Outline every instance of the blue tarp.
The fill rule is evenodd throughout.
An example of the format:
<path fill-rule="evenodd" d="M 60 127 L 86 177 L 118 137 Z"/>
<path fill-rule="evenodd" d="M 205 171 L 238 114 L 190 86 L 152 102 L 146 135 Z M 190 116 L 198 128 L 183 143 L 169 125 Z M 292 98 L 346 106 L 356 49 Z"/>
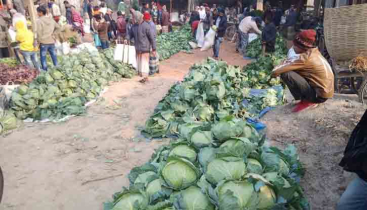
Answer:
<path fill-rule="evenodd" d="M 260 112 L 257 117 L 253 118 L 247 118 L 247 122 L 251 124 L 255 129 L 259 131 L 265 129 L 266 127 L 266 125 L 265 124 L 260 122 L 259 120 L 268 112 L 273 109 L 275 108 L 273 107 L 267 107 L 260 111 Z M 251 97 L 261 97 L 266 95 L 268 90 L 269 89 L 251 89 L 249 94 L 250 94 Z M 283 100 L 283 88 L 281 85 L 270 87 L 278 92 L 277 93 L 278 100 Z M 242 103 L 242 104 L 245 108 L 247 106 L 249 102 L 245 99 L 244 99 Z"/>

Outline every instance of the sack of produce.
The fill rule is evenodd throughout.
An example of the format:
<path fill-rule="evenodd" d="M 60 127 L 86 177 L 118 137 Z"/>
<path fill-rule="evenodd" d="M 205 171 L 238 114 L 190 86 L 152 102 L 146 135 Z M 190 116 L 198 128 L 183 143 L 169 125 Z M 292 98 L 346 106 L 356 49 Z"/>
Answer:
<path fill-rule="evenodd" d="M 205 51 L 210 49 L 214 44 L 216 32 L 211 28 L 207 34 L 206 33 L 204 44 L 202 48 L 201 47 L 201 51 Z"/>
<path fill-rule="evenodd" d="M 198 26 L 198 28 L 196 34 L 196 40 L 198 44 L 199 45 L 197 46 L 201 48 L 204 44 L 204 37 L 205 39 L 204 34 L 203 24 L 201 21 Z"/>

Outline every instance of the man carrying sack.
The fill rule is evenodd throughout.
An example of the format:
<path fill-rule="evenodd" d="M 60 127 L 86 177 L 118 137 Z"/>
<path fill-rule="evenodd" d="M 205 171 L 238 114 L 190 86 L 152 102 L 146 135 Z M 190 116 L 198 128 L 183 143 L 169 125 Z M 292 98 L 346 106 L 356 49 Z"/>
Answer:
<path fill-rule="evenodd" d="M 293 45 L 294 50 L 299 56 L 286 60 L 280 65 L 274 68 L 272 75 L 274 77 L 280 76 L 283 81 L 288 87 L 295 100 L 301 100 L 292 111 L 295 112 L 299 112 L 308 108 L 316 107 L 318 104 L 323 103 L 328 99 L 333 97 L 334 91 L 334 76 L 331 68 L 328 62 L 321 54 L 315 45 L 316 33 L 314 30 L 305 30 L 296 35 L 295 39 L 293 41 L 294 47 Z"/>

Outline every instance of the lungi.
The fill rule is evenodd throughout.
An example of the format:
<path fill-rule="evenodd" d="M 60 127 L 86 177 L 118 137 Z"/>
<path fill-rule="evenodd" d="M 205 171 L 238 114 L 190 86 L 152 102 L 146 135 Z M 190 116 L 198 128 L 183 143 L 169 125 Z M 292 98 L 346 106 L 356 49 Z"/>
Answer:
<path fill-rule="evenodd" d="M 149 57 L 150 53 L 149 52 L 147 53 L 137 53 L 137 69 L 139 76 L 144 77 L 148 76 L 149 74 Z"/>
<path fill-rule="evenodd" d="M 149 63 L 149 75 L 154 75 L 155 73 L 159 73 L 159 56 L 157 52 L 156 51 L 156 56 L 155 56 L 151 53 L 150 52 Z"/>
<path fill-rule="evenodd" d="M 237 42 L 237 46 L 236 46 L 239 51 L 242 55 L 245 55 L 246 53 L 246 49 L 248 44 L 249 34 L 247 33 L 243 33 L 243 32 L 239 30 L 239 36 Z"/>

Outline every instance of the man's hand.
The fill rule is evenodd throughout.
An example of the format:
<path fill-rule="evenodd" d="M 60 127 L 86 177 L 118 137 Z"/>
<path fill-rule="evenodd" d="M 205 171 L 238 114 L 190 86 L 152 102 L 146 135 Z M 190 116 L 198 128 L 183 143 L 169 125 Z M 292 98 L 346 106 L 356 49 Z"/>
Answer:
<path fill-rule="evenodd" d="M 152 54 L 155 58 L 156 56 L 157 55 L 155 50 L 154 51 L 153 49 Z"/>

